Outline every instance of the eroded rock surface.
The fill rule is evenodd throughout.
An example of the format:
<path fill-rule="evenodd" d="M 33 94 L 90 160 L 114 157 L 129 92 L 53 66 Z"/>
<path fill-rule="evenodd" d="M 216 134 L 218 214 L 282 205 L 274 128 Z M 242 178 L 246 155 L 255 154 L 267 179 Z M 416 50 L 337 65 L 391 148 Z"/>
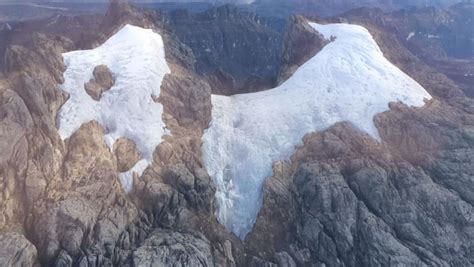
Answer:
<path fill-rule="evenodd" d="M 100 65 L 94 68 L 93 73 L 94 78 L 85 84 L 84 87 L 86 91 L 94 100 L 99 101 L 103 93 L 107 91 L 113 86 L 115 81 L 111 72 L 109 68 L 105 65 Z"/>
<path fill-rule="evenodd" d="M 300 16 L 293 16 L 288 24 L 283 41 L 284 46 L 283 53 L 283 62 L 279 71 L 278 83 L 281 83 L 288 79 L 296 70 L 296 69 L 323 49 L 325 45 L 330 41 L 326 38 L 316 31 L 308 24 L 306 19 Z"/>
<path fill-rule="evenodd" d="M 282 54 L 281 35 L 266 25 L 265 19 L 261 18 L 254 14 L 242 12 L 236 7 L 225 5 L 220 7 L 213 8 L 201 13 L 196 14 L 185 11 L 177 11 L 171 14 L 170 18 L 165 25 L 174 34 L 178 37 L 179 41 L 190 47 L 196 58 L 195 68 L 198 73 L 204 76 L 211 86 L 214 93 L 228 95 L 250 92 L 275 87 L 277 80 L 277 75 L 281 62 Z"/>
<path fill-rule="evenodd" d="M 34 266 L 37 262 L 37 252 L 35 246 L 30 242 L 22 235 L 14 232 L 8 233 L 0 233 L 0 265 L 3 266 L 21 267 L 22 266 Z"/>
<path fill-rule="evenodd" d="M 130 169 L 140 160 L 141 156 L 133 140 L 126 138 L 119 138 L 114 145 L 114 151 L 117 161 L 117 168 L 119 172 L 124 172 Z"/>
<path fill-rule="evenodd" d="M 213 259 L 211 252 L 210 242 L 203 236 L 199 234 L 183 234 L 170 231 L 158 230 L 153 232 L 150 236 L 133 254 L 133 264 L 136 266 L 164 266 L 172 263 L 179 266 L 203 266 L 210 267 L 214 266 Z"/>

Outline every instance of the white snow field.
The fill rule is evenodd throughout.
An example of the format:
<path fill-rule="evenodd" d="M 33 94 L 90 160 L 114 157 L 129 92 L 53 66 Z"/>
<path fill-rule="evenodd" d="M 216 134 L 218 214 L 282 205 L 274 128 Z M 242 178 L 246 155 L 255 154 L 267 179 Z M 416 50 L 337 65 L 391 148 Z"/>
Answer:
<path fill-rule="evenodd" d="M 105 140 L 110 149 L 118 138 L 125 137 L 134 140 L 143 158 L 129 171 L 119 175 L 123 186 L 127 191 L 131 190 L 134 172 L 140 175 L 152 161 L 152 154 L 157 145 L 162 142 L 162 136 L 167 133 L 162 117 L 163 108 L 161 104 L 153 101 L 152 95 L 159 96 L 161 84 L 164 77 L 170 70 L 166 62 L 163 42 L 161 36 L 151 30 L 129 25 L 125 25 L 122 29 L 100 46 L 91 50 L 75 51 L 62 54 L 67 68 L 64 74 L 65 81 L 61 88 L 70 94 L 70 97 L 60 110 L 58 117 L 59 134 L 64 139 L 68 138 L 84 123 L 94 120 L 100 123 L 106 130 Z M 99 102 L 94 100 L 85 92 L 84 84 L 92 78 L 94 68 L 101 64 L 107 65 L 116 79 L 114 86 L 103 94 Z"/>
<path fill-rule="evenodd" d="M 217 187 L 216 198 L 218 206 L 217 215 L 219 221 L 242 239 L 250 232 L 262 204 L 262 186 L 265 179 L 272 175 L 272 162 L 289 158 L 305 134 L 326 129 L 337 122 L 348 121 L 374 138 L 379 139 L 378 132 L 373 122 L 374 115 L 388 110 L 388 102 L 401 101 L 410 106 L 423 106 L 425 99 L 431 98 L 427 91 L 415 81 L 387 60 L 367 29 L 360 26 L 347 24 L 334 24 L 324 25 L 309 23 L 312 27 L 326 37 L 337 36 L 336 40 L 325 47 L 316 55 L 299 68 L 288 80 L 276 88 L 261 92 L 229 96 L 212 95 L 212 125 L 204 134 L 203 152 L 205 164 Z"/>

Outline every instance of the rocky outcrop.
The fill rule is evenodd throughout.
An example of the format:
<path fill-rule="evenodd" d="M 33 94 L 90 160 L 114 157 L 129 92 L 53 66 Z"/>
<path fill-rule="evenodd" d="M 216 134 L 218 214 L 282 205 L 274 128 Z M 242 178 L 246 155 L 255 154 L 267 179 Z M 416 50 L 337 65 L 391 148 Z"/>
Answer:
<path fill-rule="evenodd" d="M 326 40 L 323 36 L 315 31 L 307 22 L 306 18 L 299 16 L 293 16 L 288 23 L 283 40 L 283 61 L 281 65 L 281 69 L 279 71 L 278 84 L 282 83 L 292 75 L 296 69 L 323 49 L 324 47 L 330 40 Z"/>
<path fill-rule="evenodd" d="M 0 178 L 0 191 L 2 192 L 0 206 L 1 213 L 0 218 L 0 228 L 15 222 L 21 221 L 21 217 L 24 216 L 21 200 L 21 195 L 25 189 L 25 177 L 28 161 L 28 145 L 26 136 L 33 122 L 23 100 L 12 90 L 0 90 Z"/>
<path fill-rule="evenodd" d="M 0 251 L 0 266 L 10 266 L 14 267 L 27 266 L 34 266 L 37 262 L 37 252 L 35 246 L 29 242 L 23 235 L 13 232 L 8 233 L 0 233 L 0 247 L 2 248 Z"/>
<path fill-rule="evenodd" d="M 110 89 L 114 84 L 115 80 L 109 68 L 105 65 L 99 65 L 94 68 L 93 73 L 94 78 L 85 84 L 84 87 L 86 91 L 94 100 L 99 101 L 102 94 Z"/>
<path fill-rule="evenodd" d="M 133 262 L 134 266 L 164 266 L 171 263 L 180 266 L 205 266 L 210 267 L 214 266 L 210 243 L 202 234 L 184 234 L 170 231 L 160 230 L 155 230 L 150 236 L 133 254 Z"/>
<path fill-rule="evenodd" d="M 133 140 L 126 138 L 119 138 L 114 144 L 114 150 L 115 156 L 117 160 L 117 170 L 120 172 L 124 172 L 129 170 L 140 160 L 141 156 Z"/>
<path fill-rule="evenodd" d="M 162 90 L 159 101 L 163 104 L 166 113 L 171 115 L 181 127 L 184 127 L 190 129 L 198 129 L 202 131 L 204 129 L 209 125 L 211 118 L 211 90 L 210 85 L 191 75 L 182 75 L 170 74 L 166 75 L 162 83 Z"/>

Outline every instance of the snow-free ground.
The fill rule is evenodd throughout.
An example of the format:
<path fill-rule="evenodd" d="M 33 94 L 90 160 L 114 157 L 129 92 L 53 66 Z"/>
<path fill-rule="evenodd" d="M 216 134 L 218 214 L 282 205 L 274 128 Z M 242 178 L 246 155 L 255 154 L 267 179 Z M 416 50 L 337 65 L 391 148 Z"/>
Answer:
<path fill-rule="evenodd" d="M 161 84 L 164 77 L 170 70 L 166 62 L 163 41 L 160 35 L 151 30 L 129 25 L 125 25 L 124 27 L 100 46 L 94 49 L 69 52 L 63 54 L 64 61 L 67 68 L 64 74 L 65 81 L 61 88 L 71 95 L 60 111 L 58 117 L 59 134 L 64 139 L 68 138 L 84 123 L 94 120 L 100 123 L 106 130 L 105 140 L 108 146 L 112 149 L 116 140 L 121 137 L 132 139 L 143 157 L 130 171 L 120 174 L 121 183 L 127 191 L 131 189 L 134 171 L 140 175 L 152 161 L 152 155 L 155 148 L 162 140 L 162 136 L 168 133 L 162 118 L 163 109 L 162 105 L 153 101 L 152 95 L 159 96 Z M 93 71 L 95 67 L 102 64 L 107 65 L 116 79 L 113 87 L 104 93 L 99 101 L 93 100 L 85 91 L 84 84 L 93 78 Z"/>
<path fill-rule="evenodd" d="M 360 26 L 347 24 L 334 24 L 324 25 L 309 23 L 312 27 L 326 37 L 336 36 L 336 40 L 325 47 L 316 55 L 299 68 L 288 80 L 276 88 L 261 92 L 229 96 L 212 95 L 212 124 L 204 135 L 203 153 L 206 168 L 217 186 L 216 198 L 218 206 L 217 213 L 218 220 L 230 230 L 243 239 L 252 228 L 262 203 L 262 186 L 265 179 L 272 175 L 272 162 L 289 158 L 305 134 L 326 129 L 337 122 L 348 121 L 374 138 L 380 139 L 373 121 L 374 116 L 389 109 L 388 102 L 399 101 L 411 106 L 423 106 L 425 99 L 431 98 L 427 91 L 415 81 L 387 60 L 367 29 Z"/>

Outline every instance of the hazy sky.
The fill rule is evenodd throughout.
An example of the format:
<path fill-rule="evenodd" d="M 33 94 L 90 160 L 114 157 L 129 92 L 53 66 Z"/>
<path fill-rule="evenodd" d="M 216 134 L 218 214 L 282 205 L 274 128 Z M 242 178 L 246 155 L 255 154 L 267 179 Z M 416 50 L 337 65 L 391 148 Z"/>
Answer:
<path fill-rule="evenodd" d="M 222 3 L 250 3 L 254 1 L 255 0 L 128 0 L 128 2 L 152 3 L 155 2 L 201 2 Z M 60 3 L 64 2 L 87 3 L 92 3 L 90 2 L 98 3 L 102 3 L 110 1 L 108 0 L 0 0 L 0 3 L 25 3 L 52 2 Z"/>
<path fill-rule="evenodd" d="M 157 2 L 198 2 L 221 3 L 234 3 L 236 4 L 251 3 L 255 1 L 264 1 L 269 2 L 273 1 L 278 2 L 292 2 L 296 0 L 127 0 L 130 2 L 148 3 Z M 392 0 L 393 4 L 408 5 L 406 4 L 425 5 L 453 4 L 455 3 L 460 2 L 464 0 Z M 93 2 L 98 3 L 104 3 L 110 0 L 0 0 L 0 3 L 23 3 L 30 2 L 28 3 L 51 2 L 55 2 L 59 3 L 64 2 L 89 3 Z M 329 0 L 305 0 L 302 2 L 324 2 Z M 346 0 L 352 4 L 359 2 L 352 0 Z M 360 2 L 371 2 L 366 0 L 360 0 Z M 337 0 L 340 2 L 344 2 L 344 0 Z M 377 0 L 372 1 L 377 2 Z M 302 0 L 298 0 L 297 2 Z"/>

